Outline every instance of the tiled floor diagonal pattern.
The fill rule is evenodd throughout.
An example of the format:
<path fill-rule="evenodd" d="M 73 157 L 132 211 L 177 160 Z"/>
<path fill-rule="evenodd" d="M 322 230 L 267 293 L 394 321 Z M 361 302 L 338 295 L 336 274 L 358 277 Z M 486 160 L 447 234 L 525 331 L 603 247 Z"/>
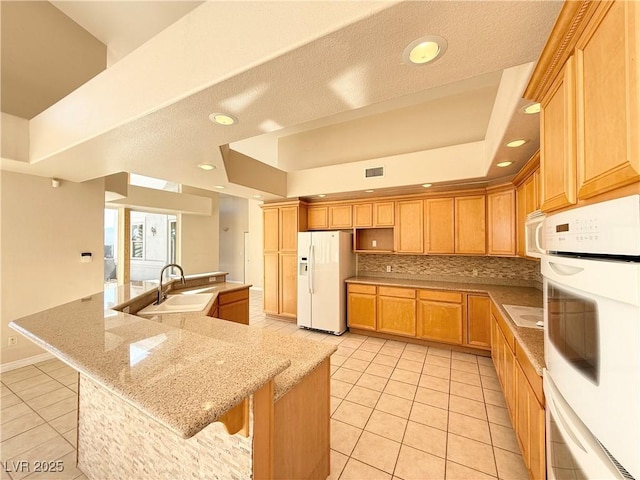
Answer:
<path fill-rule="evenodd" d="M 447 350 L 345 333 L 339 337 L 318 332 L 300 329 L 295 324 L 264 317 L 261 291 L 250 291 L 250 324 L 256 327 L 334 344 L 339 348 L 331 359 L 331 480 L 398 479 L 418 479 L 479 480 L 483 479 L 524 480 L 528 478 L 491 359 Z M 5 467 L 19 460 L 63 460 L 66 469 L 60 474 L 7 471 L 3 468 L 1 479 L 87 479 L 75 466 L 77 425 L 77 373 L 58 360 L 50 360 L 2 374 L 0 457 Z"/>

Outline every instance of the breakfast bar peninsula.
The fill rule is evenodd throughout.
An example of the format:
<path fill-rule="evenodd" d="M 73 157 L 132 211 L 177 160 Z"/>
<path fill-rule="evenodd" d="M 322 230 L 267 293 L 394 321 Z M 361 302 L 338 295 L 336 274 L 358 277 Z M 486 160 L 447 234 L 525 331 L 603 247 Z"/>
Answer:
<path fill-rule="evenodd" d="M 118 478 L 155 479 L 197 478 L 262 479 L 280 478 L 325 479 L 329 474 L 329 357 L 336 348 L 332 345 L 294 337 L 208 316 L 220 295 L 249 287 L 222 281 L 211 285 L 199 285 L 199 290 L 212 293 L 210 300 L 202 311 L 154 314 L 147 317 L 123 312 L 138 310 L 158 285 L 127 285 L 111 292 L 103 292 L 14 321 L 11 326 L 79 372 L 78 444 L 78 467 L 91 479 Z"/>

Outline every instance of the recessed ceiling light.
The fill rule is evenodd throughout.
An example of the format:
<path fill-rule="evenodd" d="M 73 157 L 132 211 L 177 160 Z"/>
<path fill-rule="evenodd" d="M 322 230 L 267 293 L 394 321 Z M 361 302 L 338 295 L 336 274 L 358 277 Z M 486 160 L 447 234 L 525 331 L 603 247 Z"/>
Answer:
<path fill-rule="evenodd" d="M 212 164 L 208 163 L 199 163 L 197 166 L 201 169 L 206 171 L 210 171 L 216 169 L 216 166 Z"/>
<path fill-rule="evenodd" d="M 431 63 L 442 56 L 446 52 L 447 46 L 447 41 L 443 38 L 439 36 L 435 36 L 431 35 L 422 37 L 410 43 L 405 49 L 402 56 L 405 64 L 412 65 L 424 65 L 428 63 Z"/>
<path fill-rule="evenodd" d="M 261 198 L 261 195 L 253 195 L 254 198 Z"/>
<path fill-rule="evenodd" d="M 506 167 L 512 164 L 514 162 L 508 161 L 505 161 L 497 163 L 497 167 L 502 167 L 500 168 Z"/>
<path fill-rule="evenodd" d="M 365 193 L 372 193 L 375 191 L 371 189 L 368 190 L 365 190 Z"/>
<path fill-rule="evenodd" d="M 433 185 L 430 183 L 426 183 L 421 185 L 423 186 L 421 187 L 425 188 L 429 188 Z"/>
<path fill-rule="evenodd" d="M 319 194 L 318 197 L 322 198 L 326 197 L 326 194 Z"/>
<path fill-rule="evenodd" d="M 238 122 L 237 118 L 229 114 L 223 113 L 213 113 L 208 117 L 211 121 L 225 126 L 232 125 Z"/>
<path fill-rule="evenodd" d="M 529 105 L 524 108 L 524 113 L 529 114 L 536 114 L 540 112 L 541 108 L 540 103 L 534 103 Z"/>
<path fill-rule="evenodd" d="M 225 187 L 220 185 L 216 185 L 215 188 L 220 189 L 225 189 Z"/>
<path fill-rule="evenodd" d="M 527 143 L 529 141 L 527 140 L 522 139 L 518 139 L 509 142 L 505 145 L 508 147 L 513 148 L 519 147 Z"/>

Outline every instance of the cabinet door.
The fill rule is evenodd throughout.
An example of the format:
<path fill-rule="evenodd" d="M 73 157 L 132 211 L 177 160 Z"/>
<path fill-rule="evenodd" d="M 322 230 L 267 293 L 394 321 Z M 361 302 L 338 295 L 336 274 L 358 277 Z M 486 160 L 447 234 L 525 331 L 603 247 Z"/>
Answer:
<path fill-rule="evenodd" d="M 423 253 L 423 217 L 423 200 L 414 200 L 412 201 L 402 201 L 396 203 L 396 216 L 397 224 L 395 229 L 396 251 L 400 253 Z"/>
<path fill-rule="evenodd" d="M 431 254 L 452 254 L 455 252 L 454 247 L 454 198 L 441 198 L 437 199 L 429 199 L 425 200 L 425 221 L 426 227 L 425 232 L 426 236 L 425 241 L 425 252 Z"/>
<path fill-rule="evenodd" d="M 486 252 L 486 222 L 485 195 L 480 196 L 455 197 L 455 253 L 473 254 L 484 255 Z"/>
<path fill-rule="evenodd" d="M 297 253 L 298 218 L 298 209 L 297 205 L 292 207 L 280 207 L 280 252 L 290 252 Z"/>
<path fill-rule="evenodd" d="M 523 460 L 532 479 L 545 478 L 545 422 L 544 409 L 539 403 L 520 365 L 516 361 L 515 374 L 516 402 L 516 414 L 515 429 L 522 453 Z"/>
<path fill-rule="evenodd" d="M 575 192 L 576 176 L 575 129 L 575 115 L 574 58 L 570 56 L 562 71 L 541 103 L 541 179 L 542 201 L 541 210 L 550 211 L 574 204 L 576 200 Z"/>
<path fill-rule="evenodd" d="M 376 330 L 376 296 L 371 294 L 353 293 L 349 292 L 348 297 L 348 325 L 351 327 L 368 330 Z"/>
<path fill-rule="evenodd" d="M 618 1 L 614 2 L 602 2 L 576 47 L 577 117 L 578 199 L 588 198 L 640 180 L 640 124 L 638 120 L 640 105 L 640 71 L 637 65 L 637 57 L 640 52 L 640 8 L 637 2 Z"/>
<path fill-rule="evenodd" d="M 328 228 L 328 208 L 325 206 L 309 206 L 307 210 L 308 228 L 310 230 L 315 230 L 324 229 Z"/>
<path fill-rule="evenodd" d="M 515 203 L 515 191 L 512 189 L 505 191 L 487 194 L 488 214 L 488 255 L 515 255 L 516 251 L 515 226 L 516 226 Z"/>
<path fill-rule="evenodd" d="M 373 226 L 373 205 L 370 203 L 366 204 L 355 204 L 353 207 L 353 227 L 369 227 Z"/>
<path fill-rule="evenodd" d="M 515 369 L 516 367 L 515 356 L 501 332 L 500 333 L 504 346 L 502 350 L 503 357 L 502 360 L 503 388 L 506 402 L 512 423 L 515 424 Z"/>
<path fill-rule="evenodd" d="M 373 218 L 374 227 L 390 226 L 393 227 L 395 219 L 394 218 L 394 202 L 378 202 L 373 204 L 374 210 L 374 220 Z"/>
<path fill-rule="evenodd" d="M 248 325 L 249 323 L 249 299 L 245 299 L 239 301 L 219 306 L 218 317 L 219 318 L 241 324 Z"/>
<path fill-rule="evenodd" d="M 279 299 L 279 315 L 295 318 L 297 317 L 297 253 L 280 253 L 279 276 L 280 284 Z"/>
<path fill-rule="evenodd" d="M 377 330 L 382 332 L 413 337 L 416 335 L 416 300 L 413 298 L 405 298 L 378 296 L 378 311 Z"/>
<path fill-rule="evenodd" d="M 264 253 L 263 292 L 263 309 L 266 314 L 279 314 L 279 253 Z"/>
<path fill-rule="evenodd" d="M 329 206 L 329 229 L 348 229 L 352 228 L 352 205 L 338 205 L 336 206 Z"/>
<path fill-rule="evenodd" d="M 523 257 L 526 255 L 525 247 L 525 225 L 527 212 L 526 188 L 524 183 L 517 188 L 516 193 L 517 240 L 517 255 Z"/>
<path fill-rule="evenodd" d="M 472 346 L 487 349 L 491 348 L 491 325 L 490 302 L 489 297 L 477 295 L 467 295 L 467 320 L 466 343 Z"/>
<path fill-rule="evenodd" d="M 418 300 L 417 311 L 417 336 L 420 338 L 442 342 L 456 344 L 462 344 L 462 305 L 450 303 L 432 301 Z"/>
<path fill-rule="evenodd" d="M 265 252 L 277 252 L 279 249 L 279 210 L 276 206 L 275 208 L 263 208 L 263 244 Z"/>

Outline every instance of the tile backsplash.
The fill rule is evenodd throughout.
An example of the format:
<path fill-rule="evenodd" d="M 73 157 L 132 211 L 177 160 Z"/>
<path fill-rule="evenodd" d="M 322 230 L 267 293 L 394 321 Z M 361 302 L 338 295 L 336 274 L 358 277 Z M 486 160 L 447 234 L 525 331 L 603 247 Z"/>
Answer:
<path fill-rule="evenodd" d="M 533 259 L 481 256 L 403 255 L 365 254 L 358 254 L 357 259 L 357 274 L 361 276 L 384 276 L 390 278 L 418 278 L 422 277 L 426 279 L 475 283 L 488 283 L 519 286 L 532 286 L 541 288 L 542 280 L 539 261 Z M 391 266 L 391 273 L 387 273 L 387 266 Z"/>

